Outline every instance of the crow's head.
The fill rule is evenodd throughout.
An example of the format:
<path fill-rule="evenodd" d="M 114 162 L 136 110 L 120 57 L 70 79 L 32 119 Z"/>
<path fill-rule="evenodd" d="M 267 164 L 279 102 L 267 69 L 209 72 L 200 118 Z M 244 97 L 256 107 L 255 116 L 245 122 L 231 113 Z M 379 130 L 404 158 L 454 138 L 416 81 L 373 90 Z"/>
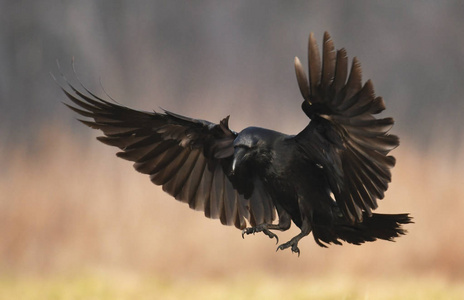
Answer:
<path fill-rule="evenodd" d="M 247 172 L 253 172 L 253 168 L 258 167 L 263 167 L 270 162 L 272 155 L 272 147 L 277 140 L 279 139 L 280 133 L 267 129 L 256 127 L 248 127 L 239 133 L 233 144 L 234 148 L 234 153 L 231 171 L 232 174 Z"/>

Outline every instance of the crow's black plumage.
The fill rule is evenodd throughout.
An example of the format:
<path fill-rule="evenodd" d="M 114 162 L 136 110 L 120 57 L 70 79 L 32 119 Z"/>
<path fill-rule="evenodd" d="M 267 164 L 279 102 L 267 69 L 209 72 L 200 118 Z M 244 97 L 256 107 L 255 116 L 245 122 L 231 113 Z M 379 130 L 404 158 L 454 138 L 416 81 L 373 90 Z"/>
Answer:
<path fill-rule="evenodd" d="M 390 240 L 406 232 L 400 225 L 412 222 L 408 214 L 389 215 L 371 213 L 377 206 L 377 200 L 382 199 L 391 179 L 390 169 L 395 165 L 395 158 L 387 154 L 399 144 L 398 136 L 387 134 L 394 122 L 392 118 L 375 119 L 374 115 L 384 110 L 385 106 L 381 97 L 375 97 L 371 80 L 362 85 L 360 64 L 354 58 L 348 74 L 348 60 L 344 49 L 335 51 L 329 33 L 324 33 L 322 61 L 314 37 L 310 35 L 308 49 L 309 81 L 298 58 L 294 58 L 298 84 L 304 100 L 301 108 L 312 121 L 298 135 L 288 135 L 263 128 L 249 127 L 238 133 L 229 129 L 227 117 L 218 124 L 186 117 L 167 111 L 163 113 L 137 111 L 100 98 L 85 89 L 85 94 L 69 84 L 70 90 L 62 89 L 76 106 L 67 105 L 77 113 L 93 120 L 81 122 L 93 128 L 103 130 L 104 136 L 98 138 L 101 142 L 121 149 L 117 156 L 134 162 L 135 169 L 150 176 L 151 181 L 178 200 L 187 203 L 191 208 L 204 211 L 207 218 L 218 218 L 224 225 L 233 225 L 242 230 L 242 235 L 258 232 L 277 238 L 271 230 L 287 230 L 293 221 L 302 232 L 277 249 L 289 248 L 299 254 L 298 241 L 312 231 L 315 240 L 321 247 L 331 243 L 340 244 L 340 240 L 355 244 L 378 239 Z M 272 224 L 278 212 L 278 224 Z"/>

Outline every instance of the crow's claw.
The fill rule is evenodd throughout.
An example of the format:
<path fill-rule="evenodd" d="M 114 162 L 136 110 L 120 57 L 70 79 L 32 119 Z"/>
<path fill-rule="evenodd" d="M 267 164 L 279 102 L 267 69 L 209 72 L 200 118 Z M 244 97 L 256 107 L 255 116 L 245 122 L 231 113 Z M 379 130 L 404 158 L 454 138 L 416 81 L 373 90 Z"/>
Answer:
<path fill-rule="evenodd" d="M 242 238 L 244 239 L 245 234 L 247 235 L 251 234 L 255 234 L 257 232 L 262 231 L 259 228 L 255 227 L 248 227 L 250 228 L 246 228 L 242 230 Z"/>
<path fill-rule="evenodd" d="M 276 244 L 278 244 L 279 240 L 278 236 L 267 229 L 264 229 L 262 230 L 264 234 L 265 234 L 270 238 L 272 239 L 273 238 L 277 239 L 276 240 Z"/>
<path fill-rule="evenodd" d="M 279 250 L 283 250 L 291 247 L 291 251 L 298 254 L 298 258 L 300 255 L 300 251 L 297 245 L 299 243 L 292 240 L 290 240 L 290 241 L 280 245 L 277 247 L 276 252 Z"/>
<path fill-rule="evenodd" d="M 276 243 L 277 245 L 279 240 L 277 235 L 273 233 L 268 229 L 266 224 L 262 224 L 255 227 L 251 227 L 243 229 L 242 232 L 242 237 L 243 239 L 245 235 L 254 234 L 257 232 L 262 232 L 272 239 L 272 238 L 276 238 Z"/>

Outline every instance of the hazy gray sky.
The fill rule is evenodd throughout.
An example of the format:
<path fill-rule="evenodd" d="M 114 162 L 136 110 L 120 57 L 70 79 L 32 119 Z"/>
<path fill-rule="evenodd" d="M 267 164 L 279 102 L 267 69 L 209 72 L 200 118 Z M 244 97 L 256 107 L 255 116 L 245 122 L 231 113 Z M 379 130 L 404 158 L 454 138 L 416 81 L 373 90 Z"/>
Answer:
<path fill-rule="evenodd" d="M 461 98 L 464 93 L 464 2 L 458 1 L 181 1 L 57 1 L 4 1 L 0 1 L 0 132 L 4 141 L 17 142 L 33 135 L 43 122 L 63 122 L 64 129 L 77 125 L 72 114 L 61 103 L 64 98 L 49 73 L 60 75 L 55 61 L 60 61 L 62 70 L 71 81 L 76 82 L 70 65 L 73 57 L 79 78 L 90 88 L 102 95 L 100 81 L 107 92 L 122 104 L 148 110 L 163 107 L 183 114 L 215 121 L 231 114 L 231 125 L 237 130 L 249 125 L 264 126 L 294 134 L 308 122 L 300 109 L 301 100 L 293 69 L 293 57 L 299 56 L 305 65 L 307 38 L 311 30 L 321 42 L 324 30 L 331 32 L 336 48 L 346 47 L 350 58 L 357 55 L 363 67 L 364 80 L 372 79 L 378 95 L 383 96 L 387 105 L 387 114 L 396 118 L 395 132 L 408 137 L 407 143 L 425 144 L 443 132 L 460 145 L 462 139 L 464 102 Z"/>

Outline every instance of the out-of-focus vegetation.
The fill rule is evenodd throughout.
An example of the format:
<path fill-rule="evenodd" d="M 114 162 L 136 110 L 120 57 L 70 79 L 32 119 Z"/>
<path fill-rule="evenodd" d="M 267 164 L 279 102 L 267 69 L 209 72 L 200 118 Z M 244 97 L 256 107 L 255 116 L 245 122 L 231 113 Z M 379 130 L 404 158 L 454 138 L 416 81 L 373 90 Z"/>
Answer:
<path fill-rule="evenodd" d="M 82 144 L 73 137 L 61 133 L 59 125 L 42 129 L 32 154 L 24 155 L 29 150 L 18 146 L 5 150 L 11 158 L 3 163 L 8 172 L 0 176 L 0 193 L 4 199 L 0 203 L 0 271 L 14 273 L 49 274 L 67 272 L 77 272 L 85 268 L 98 268 L 134 271 L 170 278 L 201 276 L 211 277 L 252 272 L 287 275 L 346 274 L 356 276 L 399 276 L 410 274 L 419 276 L 441 274 L 449 278 L 462 278 L 464 267 L 464 234 L 459 224 L 464 211 L 464 203 L 457 195 L 463 194 L 464 187 L 461 183 L 462 163 L 446 164 L 436 155 L 426 155 L 405 147 L 394 151 L 399 163 L 392 173 L 394 179 L 385 199 L 381 201 L 379 211 L 386 213 L 410 212 L 416 223 L 407 225 L 408 235 L 398 238 L 396 243 L 381 241 L 360 246 L 346 245 L 324 249 L 317 246 L 310 236 L 302 240 L 300 259 L 289 251 L 275 252 L 275 243 L 263 235 L 247 236 L 244 241 L 236 228 L 222 226 L 218 220 L 211 220 L 179 203 L 152 184 L 147 177 L 134 171 L 130 163 L 114 156 L 115 150 L 98 142 Z M 290 231 L 279 235 L 282 242 L 299 232 L 293 226 Z"/>
<path fill-rule="evenodd" d="M 60 299 L 99 298 L 103 299 L 202 298 L 208 295 L 233 298 L 399 299 L 461 299 L 464 276 L 464 230 L 461 224 L 464 213 L 464 147 L 463 124 L 464 66 L 463 3 L 456 1 L 357 1 L 305 3 L 257 1 L 202 1 L 192 2 L 135 0 L 130 2 L 109 0 L 97 1 L 0 1 L 0 238 L 0 299 Z M 294 76 L 293 59 L 297 55 L 305 62 L 307 35 L 313 30 L 320 44 L 324 30 L 331 32 L 336 48 L 346 47 L 350 58 L 357 56 L 362 63 L 364 80 L 373 79 L 377 95 L 384 97 L 387 107 L 386 115 L 394 117 L 397 122 L 392 131 L 401 137 L 401 146 L 392 153 L 398 160 L 386 198 L 380 202 L 379 212 L 388 213 L 410 212 L 416 223 L 405 226 L 410 232 L 393 243 L 381 241 L 360 246 L 345 245 L 321 249 L 309 236 L 300 242 L 301 258 L 287 251 L 275 253 L 275 243 L 263 235 L 247 236 L 243 241 L 238 230 L 220 225 L 219 221 L 206 219 L 152 185 L 147 177 L 134 171 L 129 163 L 113 156 L 116 150 L 88 138 L 97 135 L 75 121 L 73 113 L 60 103 L 65 97 L 49 76 L 52 71 L 61 83 L 60 70 L 76 84 L 70 61 L 74 57 L 77 74 L 89 88 L 101 95 L 100 83 L 110 95 L 124 105 L 146 110 L 161 107 L 186 115 L 216 121 L 230 114 L 232 128 L 238 131 L 249 125 L 263 126 L 291 134 L 303 129 L 308 120 L 300 110 L 301 96 Z M 299 232 L 294 225 L 290 231 L 278 235 L 283 243 Z"/>
<path fill-rule="evenodd" d="M 228 278 L 179 280 L 168 280 L 157 277 L 141 277 L 125 275 L 115 275 L 94 274 L 69 277 L 47 278 L 27 278 L 19 280 L 9 279 L 0 280 L 0 299 L 40 300 L 45 299 L 121 299 L 164 299 L 168 300 L 181 299 L 271 299 L 316 299 L 320 300 L 339 299 L 353 300 L 358 299 L 392 300 L 396 299 L 425 300 L 429 299 L 438 300 L 459 300 L 464 298 L 464 285 L 454 282 L 448 282 L 438 277 L 413 278 L 409 277 L 402 277 L 393 279 L 379 278 L 370 279 L 334 276 L 281 278 L 264 274 L 249 274 L 245 276 Z"/>

